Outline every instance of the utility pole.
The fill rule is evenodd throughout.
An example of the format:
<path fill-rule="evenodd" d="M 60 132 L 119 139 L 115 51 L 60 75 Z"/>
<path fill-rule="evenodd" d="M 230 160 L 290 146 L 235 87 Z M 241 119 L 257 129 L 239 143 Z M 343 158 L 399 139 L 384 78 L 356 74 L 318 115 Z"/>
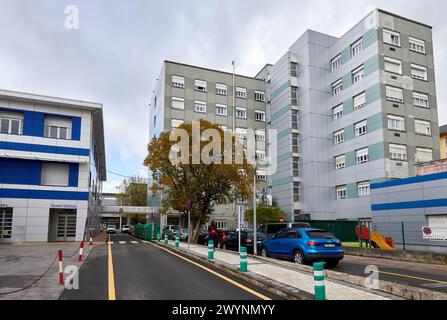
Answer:
<path fill-rule="evenodd" d="M 256 225 L 257 227 L 256 216 L 256 208 L 257 204 L 256 199 L 256 182 L 257 162 L 257 156 L 255 153 L 255 161 L 253 179 L 253 221 L 254 225 L 253 227 L 254 235 L 253 239 L 254 241 L 253 254 L 256 255 L 257 255 L 257 230 Z"/>

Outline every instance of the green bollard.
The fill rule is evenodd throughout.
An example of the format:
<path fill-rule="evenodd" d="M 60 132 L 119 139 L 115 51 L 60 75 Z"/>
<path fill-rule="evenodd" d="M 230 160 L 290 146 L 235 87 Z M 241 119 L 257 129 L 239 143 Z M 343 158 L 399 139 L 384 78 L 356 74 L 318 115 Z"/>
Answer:
<path fill-rule="evenodd" d="M 167 234 L 165 234 L 164 239 L 164 244 L 167 245 L 168 243 L 168 238 Z"/>
<path fill-rule="evenodd" d="M 326 300 L 326 294 L 324 278 L 325 278 L 324 273 L 324 264 L 320 262 L 317 262 L 313 264 L 314 273 L 315 293 L 315 300 Z"/>
<path fill-rule="evenodd" d="M 175 247 L 178 248 L 179 246 L 179 237 L 177 234 L 175 237 Z"/>
<path fill-rule="evenodd" d="M 214 259 L 214 242 L 213 240 L 209 240 L 208 245 L 208 260 L 210 260 Z"/>
<path fill-rule="evenodd" d="M 160 234 L 157 234 L 157 242 L 160 242 Z"/>
<path fill-rule="evenodd" d="M 245 247 L 241 247 L 240 250 L 240 271 L 242 272 L 246 272 L 248 271 L 247 254 L 247 248 Z"/>

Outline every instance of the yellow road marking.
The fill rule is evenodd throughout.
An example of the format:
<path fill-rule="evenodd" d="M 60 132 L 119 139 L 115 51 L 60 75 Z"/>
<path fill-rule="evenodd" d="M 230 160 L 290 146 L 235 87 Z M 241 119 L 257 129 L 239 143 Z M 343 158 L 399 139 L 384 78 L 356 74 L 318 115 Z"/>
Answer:
<path fill-rule="evenodd" d="M 114 279 L 113 262 L 112 255 L 112 251 L 110 243 L 110 236 L 109 234 L 108 254 L 108 300 L 116 300 L 115 283 Z"/>
<path fill-rule="evenodd" d="M 379 271 L 379 273 L 383 273 L 384 274 L 397 276 L 401 277 L 408 278 L 425 281 L 430 282 L 438 283 L 443 284 L 447 284 L 447 282 L 445 281 L 438 280 L 426 278 L 414 276 L 407 275 L 395 273 L 382 271 Z"/>
<path fill-rule="evenodd" d="M 153 245 L 168 252 L 169 253 L 190 263 L 226 281 L 236 286 L 245 291 L 250 293 L 259 298 L 263 300 L 272 300 L 272 299 L 245 286 L 233 280 L 214 271 L 193 261 L 188 259 L 169 250 L 165 248 L 151 243 Z"/>

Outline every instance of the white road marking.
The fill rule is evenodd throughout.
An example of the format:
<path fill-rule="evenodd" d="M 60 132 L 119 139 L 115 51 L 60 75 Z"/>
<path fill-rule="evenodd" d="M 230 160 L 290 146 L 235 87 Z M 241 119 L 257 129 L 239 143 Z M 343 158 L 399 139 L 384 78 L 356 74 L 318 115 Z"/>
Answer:
<path fill-rule="evenodd" d="M 108 244 L 113 245 L 115 243 L 113 241 L 109 241 Z"/>
<path fill-rule="evenodd" d="M 140 242 L 135 241 L 131 241 L 132 244 L 138 244 Z"/>
<path fill-rule="evenodd" d="M 120 244 L 126 244 L 126 242 L 124 241 L 119 241 Z"/>

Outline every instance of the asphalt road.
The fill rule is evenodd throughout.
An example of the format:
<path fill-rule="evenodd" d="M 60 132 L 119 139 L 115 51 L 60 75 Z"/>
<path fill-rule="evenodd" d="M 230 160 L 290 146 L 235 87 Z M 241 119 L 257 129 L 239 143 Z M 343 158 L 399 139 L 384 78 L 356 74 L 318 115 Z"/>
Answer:
<path fill-rule="evenodd" d="M 335 269 L 332 270 L 360 276 L 365 276 L 370 275 L 365 273 L 365 268 L 370 265 L 377 266 L 379 271 L 379 279 L 406 285 L 423 288 L 436 291 L 447 292 L 447 265 L 438 265 L 392 260 L 386 259 L 352 256 L 346 256 Z"/>
<path fill-rule="evenodd" d="M 207 265 L 206 267 L 236 282 L 236 285 L 229 282 L 181 258 L 153 245 L 145 243 L 125 234 L 111 235 L 113 266 L 113 276 L 117 300 L 261 300 L 259 294 L 275 300 L 280 300 L 281 298 L 248 283 Z M 79 290 L 65 290 L 59 299 L 66 300 L 108 300 L 109 287 L 108 280 L 108 245 L 101 245 L 95 247 L 88 258 L 81 267 L 79 274 Z M 196 260 L 192 260 L 196 263 L 203 264 Z M 257 295 L 253 294 L 250 290 L 254 291 Z"/>

